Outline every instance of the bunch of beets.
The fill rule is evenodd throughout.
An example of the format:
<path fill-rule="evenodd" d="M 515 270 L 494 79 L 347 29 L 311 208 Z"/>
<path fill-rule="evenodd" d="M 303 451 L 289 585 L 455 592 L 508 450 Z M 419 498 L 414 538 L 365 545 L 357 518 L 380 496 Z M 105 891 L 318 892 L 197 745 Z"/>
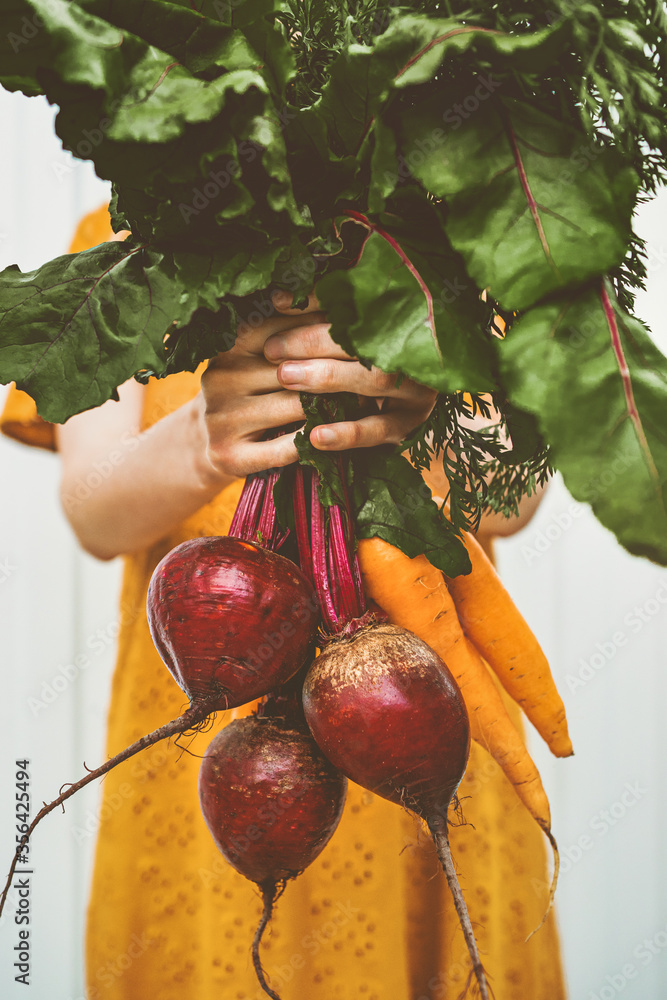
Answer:
<path fill-rule="evenodd" d="M 279 894 L 323 851 L 342 815 L 348 779 L 415 812 L 427 822 L 453 893 L 482 997 L 487 998 L 486 980 L 449 851 L 446 814 L 466 767 L 470 744 L 469 723 L 461 694 L 448 668 L 426 643 L 410 632 L 389 623 L 380 609 L 367 609 L 357 560 L 349 501 L 324 507 L 319 500 L 317 473 L 299 465 L 294 475 L 294 531 L 279 529 L 272 495 L 278 472 L 248 478 L 228 536 L 193 539 L 174 548 L 156 567 L 148 592 L 148 617 L 153 639 L 161 657 L 190 700 L 190 710 L 204 713 L 237 707 L 262 697 L 254 715 L 232 721 L 214 737 L 203 758 L 199 780 L 200 807 L 217 846 L 229 864 L 259 887 L 265 908 L 253 943 L 253 961 L 261 986 L 270 997 L 278 997 L 266 981 L 259 958 L 259 943 Z M 289 539 L 299 564 L 277 552 Z M 271 807 L 278 800 L 289 805 L 277 820 Z M 256 832 L 253 841 L 244 836 L 250 827 Z"/>
<path fill-rule="evenodd" d="M 21 852 L 39 821 L 81 788 L 150 745 L 206 726 L 213 714 L 261 699 L 253 714 L 230 722 L 214 737 L 203 758 L 199 778 L 199 803 L 213 839 L 228 863 L 260 888 L 264 910 L 252 946 L 253 962 L 260 984 L 268 996 L 281 1000 L 267 982 L 259 957 L 259 944 L 280 893 L 321 853 L 335 831 L 344 807 L 347 779 L 414 812 L 427 823 L 454 899 L 482 1000 L 489 1000 L 486 978 L 451 856 L 447 823 L 448 811 L 464 773 L 470 749 L 470 725 L 461 693 L 447 665 L 421 638 L 389 622 L 381 608 L 367 606 L 355 549 L 354 528 L 345 476 L 341 474 L 343 497 L 331 506 L 321 504 L 317 471 L 300 465 L 292 470 L 293 527 L 279 525 L 272 493 L 281 471 L 256 474 L 246 480 L 228 536 L 192 538 L 170 551 L 155 568 L 147 595 L 148 624 L 158 653 L 191 703 L 182 715 L 139 740 L 74 783 L 62 787 L 60 795 L 36 814 L 16 851 L 0 901 L 1 915 Z M 259 832 L 251 842 L 245 835 L 250 827 Z M 280 815 L 270 808 L 279 797 Z"/>

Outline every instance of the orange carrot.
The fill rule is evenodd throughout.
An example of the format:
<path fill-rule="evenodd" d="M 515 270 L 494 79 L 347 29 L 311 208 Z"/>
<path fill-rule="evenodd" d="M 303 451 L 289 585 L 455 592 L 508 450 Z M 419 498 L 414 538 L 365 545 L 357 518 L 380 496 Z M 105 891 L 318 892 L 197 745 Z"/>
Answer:
<path fill-rule="evenodd" d="M 546 656 L 500 579 L 493 565 L 475 538 L 468 534 L 464 539 L 472 564 L 472 573 L 446 580 L 464 631 L 496 674 L 504 688 L 520 706 L 556 756 L 563 757 L 573 754 L 563 702 L 556 688 Z"/>
<path fill-rule="evenodd" d="M 550 805 L 538 770 L 527 749 L 520 734 L 509 715 L 485 664 L 473 644 L 464 635 L 463 644 L 450 655 L 448 663 L 462 691 L 469 715 L 472 737 L 491 754 L 512 784 L 518 796 L 544 831 L 549 832 L 551 824 Z"/>
<path fill-rule="evenodd" d="M 550 812 L 548 800 L 537 769 L 507 712 L 489 672 L 476 649 L 465 637 L 442 573 L 421 556 L 411 559 L 398 549 L 378 538 L 360 540 L 358 554 L 366 593 L 389 615 L 391 622 L 412 631 L 428 644 L 448 666 L 460 687 L 470 719 L 472 737 L 493 756 L 513 785 L 519 797 L 548 836 L 550 828 Z"/>

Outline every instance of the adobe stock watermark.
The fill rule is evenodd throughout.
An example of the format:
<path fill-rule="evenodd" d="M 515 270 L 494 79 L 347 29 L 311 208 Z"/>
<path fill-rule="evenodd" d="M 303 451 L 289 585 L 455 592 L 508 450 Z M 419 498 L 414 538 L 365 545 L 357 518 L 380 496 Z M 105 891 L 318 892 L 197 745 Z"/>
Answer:
<path fill-rule="evenodd" d="M 135 789 L 127 782 L 123 782 L 114 793 L 104 797 L 103 801 L 96 811 L 88 810 L 82 824 L 72 826 L 70 832 L 78 847 L 85 841 L 95 836 L 101 824 L 117 812 L 131 798 L 135 795 Z"/>
<path fill-rule="evenodd" d="M 529 566 L 551 549 L 586 511 L 586 504 L 593 504 L 601 497 L 605 495 L 621 476 L 631 468 L 637 457 L 636 451 L 631 447 L 622 452 L 597 476 L 585 483 L 581 490 L 582 502 L 574 501 L 570 502 L 565 510 L 553 515 L 548 523 L 536 531 L 532 531 L 530 543 L 521 543 L 520 551 L 525 563 Z"/>
<path fill-rule="evenodd" d="M 575 521 L 585 513 L 587 507 L 573 500 L 565 510 L 553 515 L 547 524 L 542 527 L 536 532 L 534 532 L 530 544 L 521 544 L 520 551 L 525 563 L 529 566 L 547 552 L 569 529 Z"/>
<path fill-rule="evenodd" d="M 221 169 L 211 170 L 200 185 L 192 189 L 192 197 L 189 203 L 180 202 L 178 208 L 184 222 L 188 224 L 211 206 L 213 202 L 217 200 L 229 186 L 232 181 L 239 177 L 244 172 L 240 159 L 247 165 L 251 164 L 264 149 L 257 144 L 243 139 L 237 146 L 239 160 L 230 158 Z"/>
<path fill-rule="evenodd" d="M 36 38 L 45 24 L 44 18 L 40 14 L 36 13 L 30 17 L 25 16 L 17 23 L 15 32 L 9 32 L 6 37 L 15 55 L 21 50 L 23 46 L 28 45 Z M 51 0 L 42 0 L 42 6 L 47 13 L 62 14 L 62 4 Z"/>
<path fill-rule="evenodd" d="M 446 970 L 440 972 L 430 978 L 416 1000 L 437 1000 L 451 995 L 461 997 L 461 985 L 468 982 L 471 971 L 471 965 L 469 953 L 466 949 L 460 953 L 458 957 L 449 963 Z"/>
<path fill-rule="evenodd" d="M 583 173 L 591 167 L 606 149 L 592 140 L 576 147 L 570 154 L 557 174 L 549 179 L 543 190 L 543 197 L 552 199 L 562 189 L 576 184 Z"/>
<path fill-rule="evenodd" d="M 77 845 L 96 836 L 101 825 L 122 809 L 130 801 L 135 812 L 141 812 L 149 803 L 145 786 L 155 777 L 158 770 L 169 764 L 173 765 L 176 755 L 182 751 L 175 739 L 146 749 L 124 764 L 125 770 L 130 766 L 128 777 L 131 780 L 122 782 L 114 792 L 104 796 L 97 810 L 88 810 L 82 822 L 71 827 L 70 832 Z"/>
<path fill-rule="evenodd" d="M 441 814 L 449 820 L 454 814 L 459 814 L 459 810 L 465 813 L 465 801 L 477 797 L 488 782 L 497 778 L 502 772 L 500 766 L 490 754 L 486 754 L 484 760 L 473 769 L 468 765 L 456 797 L 442 810 L 437 810 L 437 814 Z M 414 854 L 426 844 L 430 847 L 432 843 L 430 835 L 424 832 L 423 828 L 417 824 L 417 833 L 415 837 L 406 839 L 403 850 Z M 456 825 L 462 826 L 469 826 L 471 830 L 475 829 L 464 820 Z"/>
<path fill-rule="evenodd" d="M 13 575 L 17 571 L 17 567 L 12 563 L 10 561 L 9 557 L 0 558 L 0 585 L 7 582 Z"/>
<path fill-rule="evenodd" d="M 199 185 L 192 188 L 192 197 L 190 203 L 180 203 L 178 207 L 182 217 L 186 224 L 207 209 L 227 188 L 231 182 L 243 172 L 241 161 L 245 164 L 251 164 L 259 154 L 265 152 L 265 147 L 251 140 L 242 139 L 237 144 L 238 159 L 231 157 L 222 165 L 201 178 Z M 120 97 L 113 98 L 105 108 L 105 114 L 90 128 L 82 129 L 79 140 L 67 147 L 73 156 L 82 159 L 91 158 L 94 151 L 102 144 L 113 124 L 115 115 L 125 106 L 136 105 L 147 98 L 139 92 L 129 92 Z M 271 117 L 271 121 L 282 131 L 296 116 L 296 112 L 285 105 Z M 59 159 L 51 162 L 51 169 L 57 180 L 61 181 L 75 171 L 75 164 Z"/>
<path fill-rule="evenodd" d="M 302 950 L 293 953 L 285 964 L 271 967 L 268 970 L 272 984 L 276 984 L 280 987 L 284 987 L 292 981 L 296 972 L 305 967 L 306 961 L 306 955 L 312 958 L 316 956 L 324 949 L 328 949 L 333 941 L 341 934 L 342 929 L 348 925 L 355 917 L 359 918 L 361 911 L 348 900 L 344 902 L 339 901 L 328 906 L 329 912 L 326 920 L 303 937 L 299 943 Z M 259 996 L 266 996 L 263 992 Z"/>
<path fill-rule="evenodd" d="M 667 580 L 658 587 L 654 594 L 641 604 L 637 604 L 623 618 L 624 629 L 616 629 L 611 636 L 601 642 L 596 643 L 594 652 L 586 659 L 582 657 L 578 660 L 577 671 L 566 675 L 566 682 L 570 691 L 574 693 L 586 687 L 615 657 L 619 649 L 626 646 L 631 636 L 637 634 L 657 616 L 667 611 Z"/>
<path fill-rule="evenodd" d="M 625 783 L 622 793 L 609 806 L 596 812 L 589 821 L 586 830 L 580 834 L 574 842 L 566 846 L 560 845 L 560 877 L 564 876 L 588 854 L 594 849 L 598 842 L 614 828 L 648 795 L 650 790 L 644 786 L 641 780 Z M 531 884 L 534 891 L 540 893 L 549 888 L 549 881 L 532 877 Z"/>
<path fill-rule="evenodd" d="M 648 274 L 652 274 L 662 269 L 667 262 L 667 250 L 662 246 L 658 247 L 651 243 L 647 243 L 645 247 L 645 265 Z"/>
<path fill-rule="evenodd" d="M 103 996 L 108 994 L 108 989 L 113 986 L 116 980 L 120 979 L 136 960 L 146 953 L 155 944 L 145 931 L 140 935 L 131 933 L 127 947 L 113 958 L 107 961 L 94 972 L 94 980 L 100 985 L 93 985 L 88 988 L 85 996 L 75 997 L 70 1000 L 102 1000 Z"/>
<path fill-rule="evenodd" d="M 395 171 L 385 170 L 383 176 L 385 185 L 391 188 L 412 178 L 414 169 L 420 167 L 428 156 L 441 150 L 447 143 L 447 130 L 443 128 L 435 128 L 427 135 L 414 141 L 409 150 L 404 148 L 397 158 L 397 167 Z M 490 75 L 478 77 L 478 83 L 473 92 L 460 103 L 456 103 L 445 110 L 442 115 L 442 120 L 453 132 L 461 127 L 501 85 L 500 81 L 496 80 Z"/>
<path fill-rule="evenodd" d="M 647 967 L 667 950 L 667 924 L 657 930 L 654 934 L 641 940 L 633 949 L 632 954 L 633 961 L 626 962 L 613 973 L 606 975 L 604 984 L 596 991 L 591 991 L 585 1000 L 613 1000 L 622 993 L 626 986 L 632 981 L 638 979 L 643 968 Z"/>
<path fill-rule="evenodd" d="M 71 662 L 60 666 L 49 680 L 43 681 L 37 696 L 30 696 L 27 700 L 27 704 L 35 718 L 52 704 L 77 680 L 81 673 L 88 669 L 97 657 L 116 641 L 121 628 L 121 620 L 117 618 L 97 630 L 89 636 L 86 642 L 86 652 L 81 652 L 76 655 Z"/>
<path fill-rule="evenodd" d="M 65 512 L 69 513 L 83 502 L 89 499 L 95 490 L 113 475 L 115 469 L 125 461 L 128 455 L 135 451 L 139 446 L 139 436 L 131 431 L 123 431 L 120 440 L 120 447 L 113 449 L 103 458 L 93 463 L 92 470 L 77 480 L 72 490 L 62 496 L 62 504 Z M 150 428 L 144 432 L 144 435 L 150 433 Z"/>

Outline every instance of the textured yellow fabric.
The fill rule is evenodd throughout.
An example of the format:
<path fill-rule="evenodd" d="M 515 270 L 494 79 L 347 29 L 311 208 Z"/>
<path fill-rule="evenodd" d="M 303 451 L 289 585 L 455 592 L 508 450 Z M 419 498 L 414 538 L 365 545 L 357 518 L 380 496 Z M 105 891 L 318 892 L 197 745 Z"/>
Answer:
<path fill-rule="evenodd" d="M 49 450 L 55 450 L 55 435 L 53 425 L 43 420 L 37 413 L 35 403 L 29 395 L 12 385 L 7 395 L 0 423 L 0 430 L 7 436 L 23 443 Z"/>
<path fill-rule="evenodd" d="M 214 732 L 228 721 L 229 713 L 203 735 L 155 746 L 122 765 L 105 778 L 101 790 L 100 824 L 87 922 L 87 1000 L 263 1000 L 250 959 L 250 945 L 260 912 L 256 888 L 228 866 L 217 852 L 199 811 L 197 793 L 198 762 Z M 468 977 L 469 961 L 445 881 L 422 825 L 396 806 L 351 785 L 344 816 L 332 840 L 314 864 L 284 891 L 262 948 L 263 961 L 274 988 L 287 1000 L 456 1000 Z M 526 945 L 525 937 L 541 920 L 547 895 L 545 840 L 497 766 L 483 750 L 474 746 L 459 796 L 466 825 L 451 830 L 452 849 L 486 969 L 497 1000 L 561 1000 L 565 996 L 554 915 Z M 188 703 L 155 652 L 145 616 L 146 589 L 154 566 L 171 547 L 190 537 L 227 532 L 242 484 L 232 485 L 160 543 L 125 560 L 121 602 L 122 622 L 109 711 L 107 752 L 111 754 L 181 713 Z M 144 415 L 145 428 L 190 398 L 198 389 L 198 375 L 182 374 L 148 385 Z M 520 725 L 518 709 L 506 698 L 511 717 Z"/>

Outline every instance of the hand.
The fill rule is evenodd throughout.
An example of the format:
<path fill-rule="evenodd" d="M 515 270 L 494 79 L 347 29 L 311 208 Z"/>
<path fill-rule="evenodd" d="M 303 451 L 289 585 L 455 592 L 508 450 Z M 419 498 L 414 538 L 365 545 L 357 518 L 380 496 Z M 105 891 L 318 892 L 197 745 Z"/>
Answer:
<path fill-rule="evenodd" d="M 330 337 L 328 324 L 320 321 L 294 327 L 273 335 L 265 343 L 264 354 L 271 361 L 279 364 L 277 378 L 285 389 L 315 393 L 351 392 L 378 402 L 381 410 L 357 420 L 317 426 L 311 433 L 311 444 L 321 450 L 335 451 L 390 443 L 399 444 L 411 431 L 428 417 L 436 400 L 437 392 L 406 377 L 386 373 L 373 366 L 370 370 L 347 354 Z M 279 300 L 276 304 L 283 315 L 298 316 L 299 311 L 282 305 Z M 308 308 L 318 309 L 317 300 L 311 295 Z"/>
<path fill-rule="evenodd" d="M 324 316 L 315 297 L 311 295 L 306 310 L 291 309 L 291 295 L 277 292 L 273 300 L 277 313 L 255 326 L 240 325 L 234 347 L 212 359 L 202 378 L 202 396 L 208 461 L 218 476 L 244 476 L 261 469 L 289 465 L 298 459 L 292 433 L 263 441 L 265 431 L 304 420 L 298 391 L 321 392 L 351 391 L 380 403 L 380 410 L 358 420 L 314 428 L 310 442 L 319 449 L 333 451 L 399 442 L 430 413 L 437 394 L 405 377 L 397 388 L 398 376 L 367 369 L 344 352 L 330 338 Z M 293 369 L 298 362 L 300 374 Z"/>

